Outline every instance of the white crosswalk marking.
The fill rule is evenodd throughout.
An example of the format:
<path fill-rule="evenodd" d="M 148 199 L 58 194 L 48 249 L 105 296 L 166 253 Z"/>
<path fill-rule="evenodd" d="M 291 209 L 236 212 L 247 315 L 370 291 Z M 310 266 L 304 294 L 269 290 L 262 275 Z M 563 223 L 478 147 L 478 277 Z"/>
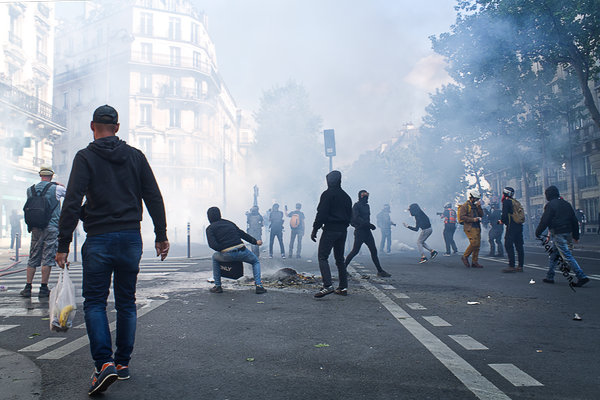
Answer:
<path fill-rule="evenodd" d="M 506 363 L 508 364 L 487 364 L 495 370 L 506 379 L 515 386 L 519 387 L 528 386 L 545 386 L 535 379 L 512 364 Z"/>
<path fill-rule="evenodd" d="M 488 348 L 468 335 L 449 335 L 449 337 L 456 341 L 460 345 L 467 350 L 488 350 Z"/>
<path fill-rule="evenodd" d="M 393 295 L 397 298 L 401 299 L 405 299 L 409 298 L 409 296 L 403 293 L 399 292 L 392 292 Z"/>
<path fill-rule="evenodd" d="M 445 327 L 452 326 L 452 325 L 441 318 L 442 317 L 436 316 L 424 316 L 423 318 L 427 321 L 432 325 L 438 327 Z"/>
<path fill-rule="evenodd" d="M 406 306 L 413 310 L 427 310 L 427 308 L 418 303 L 407 303 Z"/>
<path fill-rule="evenodd" d="M 58 343 L 66 339 L 65 337 L 50 337 L 42 340 L 38 342 L 26 347 L 19 350 L 17 351 L 22 352 L 34 352 L 41 351 Z"/>
<path fill-rule="evenodd" d="M 18 325 L 0 325 L 0 332 L 6 331 L 13 328 L 20 326 Z"/>
<path fill-rule="evenodd" d="M 382 289 L 388 290 L 392 290 L 397 289 L 392 285 L 381 285 Z"/>

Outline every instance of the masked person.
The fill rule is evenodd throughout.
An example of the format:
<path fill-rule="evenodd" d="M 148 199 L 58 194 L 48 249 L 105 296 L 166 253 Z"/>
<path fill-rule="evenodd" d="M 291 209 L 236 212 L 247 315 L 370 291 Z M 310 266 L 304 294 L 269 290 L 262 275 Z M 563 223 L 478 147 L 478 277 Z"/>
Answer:
<path fill-rule="evenodd" d="M 370 252 L 372 260 L 377 270 L 377 276 L 382 277 L 390 277 L 391 275 L 382 269 L 378 257 L 374 238 L 371 231 L 376 229 L 375 225 L 370 223 L 370 207 L 368 203 L 369 194 L 365 189 L 358 192 L 358 201 L 352 206 L 352 214 L 351 225 L 355 228 L 354 235 L 354 242 L 352 250 L 347 256 L 345 260 L 346 268 L 351 261 L 358 253 L 363 243 L 366 244 Z"/>
<path fill-rule="evenodd" d="M 383 210 L 377 214 L 377 225 L 380 229 L 381 233 L 380 252 L 383 253 L 385 248 L 387 253 L 391 253 L 391 227 L 397 225 L 391 221 L 390 214 L 390 205 L 385 203 Z"/>
<path fill-rule="evenodd" d="M 469 245 L 465 251 L 461 259 L 466 267 L 480 268 L 484 267 L 478 263 L 478 257 L 480 248 L 481 236 L 481 223 L 484 213 L 480 201 L 481 196 L 478 190 L 472 190 L 469 194 L 469 199 L 459 207 L 458 217 L 459 223 L 463 224 L 465 233 L 469 241 Z M 472 254 L 472 263 L 469 262 L 469 258 Z"/>
<path fill-rule="evenodd" d="M 488 238 L 490 246 L 490 251 L 488 256 L 493 257 L 503 257 L 504 255 L 502 240 L 502 235 L 504 231 L 504 227 L 501 222 L 502 212 L 496 203 L 492 203 L 490 206 L 490 211 L 488 217 L 488 221 L 490 225 L 490 229 L 488 234 Z M 497 247 L 497 253 L 495 252 Z"/>
<path fill-rule="evenodd" d="M 415 202 L 409 206 L 410 215 L 414 217 L 416 224 L 414 228 L 405 223 L 402 224 L 409 229 L 417 232 L 420 228 L 421 231 L 417 240 L 417 248 L 421 255 L 420 263 L 424 263 L 428 261 L 428 259 L 425 255 L 423 248 L 429 251 L 431 260 L 437 256 L 438 252 L 427 245 L 426 241 L 432 233 L 431 223 L 429 218 Z"/>
<path fill-rule="evenodd" d="M 296 204 L 296 209 L 288 214 L 287 213 L 287 205 L 286 208 L 286 215 L 289 219 L 290 229 L 291 229 L 289 249 L 289 257 L 291 258 L 293 255 L 294 244 L 297 237 L 297 248 L 296 257 L 301 259 L 302 242 L 302 238 L 304 234 L 305 226 L 305 217 L 304 212 L 300 211 L 302 206 L 300 202 Z"/>
<path fill-rule="evenodd" d="M 321 194 L 311 234 L 311 241 L 316 242 L 318 230 L 322 228 L 323 232 L 319 241 L 318 250 L 318 256 L 319 266 L 323 281 L 323 287 L 313 296 L 318 299 L 334 292 L 328 259 L 331 252 L 333 250 L 336 265 L 338 269 L 339 279 L 339 286 L 335 293 L 341 295 L 347 295 L 347 273 L 344 261 L 344 251 L 347 229 L 352 217 L 352 204 L 351 199 L 341 187 L 341 173 L 335 170 L 326 175 L 328 188 Z"/>
<path fill-rule="evenodd" d="M 525 215 L 524 210 L 520 203 L 514 197 L 514 189 L 511 187 L 505 187 L 503 191 L 501 223 L 507 226 L 505 237 L 505 247 L 507 254 L 509 266 L 501 271 L 506 273 L 517 272 L 523 272 L 524 256 L 523 225 L 525 221 Z M 518 257 L 518 267 L 515 269 L 515 249 Z"/>
<path fill-rule="evenodd" d="M 279 242 L 282 259 L 286 259 L 284 246 L 283 241 L 283 224 L 284 222 L 283 217 L 283 213 L 279 209 L 279 204 L 274 203 L 269 214 L 270 235 L 269 250 L 269 257 L 273 259 L 273 247 L 275 237 Z"/>
<path fill-rule="evenodd" d="M 452 203 L 446 203 L 444 206 L 444 210 L 441 215 L 444 225 L 443 237 L 445 242 L 446 252 L 442 255 L 446 256 L 450 256 L 452 250 L 455 255 L 458 252 L 456 244 L 454 240 L 454 235 L 456 228 L 457 217 L 456 212 L 452 207 Z"/>
<path fill-rule="evenodd" d="M 259 212 L 259 206 L 253 206 L 250 211 L 246 213 L 247 219 L 247 233 L 258 240 L 262 240 L 262 230 L 264 221 L 263 218 Z M 260 246 L 252 244 L 252 252 L 258 257 L 260 257 Z"/>

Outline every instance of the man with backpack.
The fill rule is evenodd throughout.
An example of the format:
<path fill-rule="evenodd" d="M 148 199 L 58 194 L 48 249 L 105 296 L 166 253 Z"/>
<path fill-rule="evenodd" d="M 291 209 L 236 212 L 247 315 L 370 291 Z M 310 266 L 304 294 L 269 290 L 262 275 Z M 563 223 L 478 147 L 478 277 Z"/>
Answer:
<path fill-rule="evenodd" d="M 291 258 L 293 256 L 293 252 L 294 244 L 297 237 L 297 248 L 296 257 L 301 259 L 302 242 L 302 238 L 304 234 L 305 228 L 305 217 L 304 212 L 300 211 L 302 206 L 300 202 L 296 204 L 296 209 L 288 214 L 286 205 L 286 216 L 290 218 L 289 222 L 291 230 L 291 235 L 289 247 L 289 257 Z"/>
<path fill-rule="evenodd" d="M 456 230 L 457 215 L 456 211 L 452 209 L 452 204 L 449 202 L 444 205 L 444 210 L 441 214 L 444 224 L 443 237 L 445 242 L 446 252 L 442 255 L 447 256 L 451 256 L 451 249 L 454 254 L 458 253 L 457 247 L 454 238 L 454 234 Z"/>
<path fill-rule="evenodd" d="M 478 190 L 472 190 L 469 194 L 469 199 L 459 207 L 458 216 L 458 222 L 464 226 L 464 231 L 469 241 L 469 245 L 465 251 L 461 259 L 466 267 L 483 268 L 481 264 L 478 263 L 478 257 L 480 249 L 481 237 L 481 223 L 484 213 L 480 201 L 481 196 Z M 469 258 L 472 254 L 472 263 L 469 263 Z"/>
<path fill-rule="evenodd" d="M 502 206 L 502 213 L 500 223 L 507 226 L 505 237 L 505 247 L 506 248 L 509 266 L 501 271 L 505 273 L 523 272 L 524 256 L 523 224 L 525 221 L 525 214 L 522 205 L 514 198 L 514 189 L 511 187 L 506 187 L 503 189 Z M 518 265 L 515 269 L 515 249 L 516 249 L 518 260 Z"/>
<path fill-rule="evenodd" d="M 42 165 L 39 172 L 41 181 L 27 189 L 27 201 L 23 209 L 25 221 L 31 234 L 30 256 L 27 267 L 26 285 L 19 295 L 28 298 L 32 295 L 32 284 L 37 268 L 41 266 L 41 286 L 37 297 L 42 298 L 49 297 L 48 281 L 52 267 L 56 265 L 55 260 L 58 243 L 58 226 L 60 214 L 60 199 L 64 197 L 66 190 L 64 186 L 52 181 L 54 172 L 50 166 Z"/>
<path fill-rule="evenodd" d="M 279 209 L 279 204 L 275 203 L 272 207 L 269 216 L 270 235 L 269 250 L 269 258 L 273 258 L 273 247 L 275 237 L 279 242 L 282 259 L 286 259 L 284 246 L 283 241 L 283 227 L 284 219 L 283 221 L 284 214 Z"/>

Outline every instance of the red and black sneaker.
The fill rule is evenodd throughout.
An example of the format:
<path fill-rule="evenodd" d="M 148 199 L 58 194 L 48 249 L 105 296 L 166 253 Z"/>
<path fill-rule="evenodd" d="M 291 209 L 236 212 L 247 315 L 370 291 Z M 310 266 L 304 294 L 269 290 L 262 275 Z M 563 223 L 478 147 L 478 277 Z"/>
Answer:
<path fill-rule="evenodd" d="M 113 383 L 118 379 L 118 375 L 117 371 L 113 362 L 108 362 L 103 364 L 103 365 L 99 372 L 96 368 L 92 376 L 92 381 L 91 386 L 88 392 L 88 395 L 92 396 L 92 395 L 103 392 Z"/>
<path fill-rule="evenodd" d="M 126 365 L 117 364 L 116 367 L 118 378 L 120 380 L 126 380 L 130 378 L 129 367 Z"/>

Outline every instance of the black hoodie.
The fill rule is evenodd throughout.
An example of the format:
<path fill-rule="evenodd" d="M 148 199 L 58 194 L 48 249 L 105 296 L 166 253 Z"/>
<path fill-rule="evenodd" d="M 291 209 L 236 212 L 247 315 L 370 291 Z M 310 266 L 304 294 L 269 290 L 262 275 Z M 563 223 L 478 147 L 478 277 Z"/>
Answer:
<path fill-rule="evenodd" d="M 351 224 L 355 229 L 364 230 L 370 230 L 371 225 L 370 220 L 370 207 L 368 203 L 368 196 L 360 197 L 363 191 L 361 190 L 359 193 L 359 200 L 353 205 L 352 210 L 352 219 Z"/>
<path fill-rule="evenodd" d="M 59 239 L 58 252 L 68 252 L 73 232 L 80 218 L 83 220 L 83 226 L 88 236 L 133 229 L 139 229 L 143 211 L 142 199 L 154 223 L 156 242 L 166 241 L 166 220 L 163 199 L 152 171 L 143 153 L 127 144 L 114 135 L 96 140 L 77 153 L 74 159 L 59 222 Z M 86 199 L 85 207 L 81 207 L 84 195 Z"/>
<path fill-rule="evenodd" d="M 207 214 L 210 224 L 206 229 L 207 240 L 210 248 L 217 251 L 221 251 L 228 248 L 242 244 L 242 238 L 252 244 L 256 245 L 257 243 L 256 239 L 240 229 L 232 222 L 221 218 L 221 214 L 219 208 L 215 207 L 208 208 Z"/>
<path fill-rule="evenodd" d="M 425 213 L 420 208 L 417 203 L 412 203 L 409 207 L 410 214 L 414 217 L 416 221 L 416 227 L 408 226 L 407 228 L 417 232 L 420 229 L 426 229 L 431 228 L 431 224 L 429 219 Z"/>
<path fill-rule="evenodd" d="M 313 229 L 317 230 L 323 227 L 323 230 L 336 231 L 342 232 L 346 230 L 352 218 L 352 203 L 351 199 L 348 195 L 341 187 L 341 172 L 334 170 L 326 176 L 328 187 L 321 195 L 317 210 L 317 214 L 313 225 Z"/>
<path fill-rule="evenodd" d="M 555 186 L 549 186 L 545 191 L 545 196 L 548 201 L 544 208 L 544 211 L 535 233 L 538 238 L 547 227 L 553 233 L 559 234 L 562 233 L 571 233 L 574 240 L 579 240 L 579 225 L 573 208 L 570 203 L 560 198 L 559 189 Z"/>

